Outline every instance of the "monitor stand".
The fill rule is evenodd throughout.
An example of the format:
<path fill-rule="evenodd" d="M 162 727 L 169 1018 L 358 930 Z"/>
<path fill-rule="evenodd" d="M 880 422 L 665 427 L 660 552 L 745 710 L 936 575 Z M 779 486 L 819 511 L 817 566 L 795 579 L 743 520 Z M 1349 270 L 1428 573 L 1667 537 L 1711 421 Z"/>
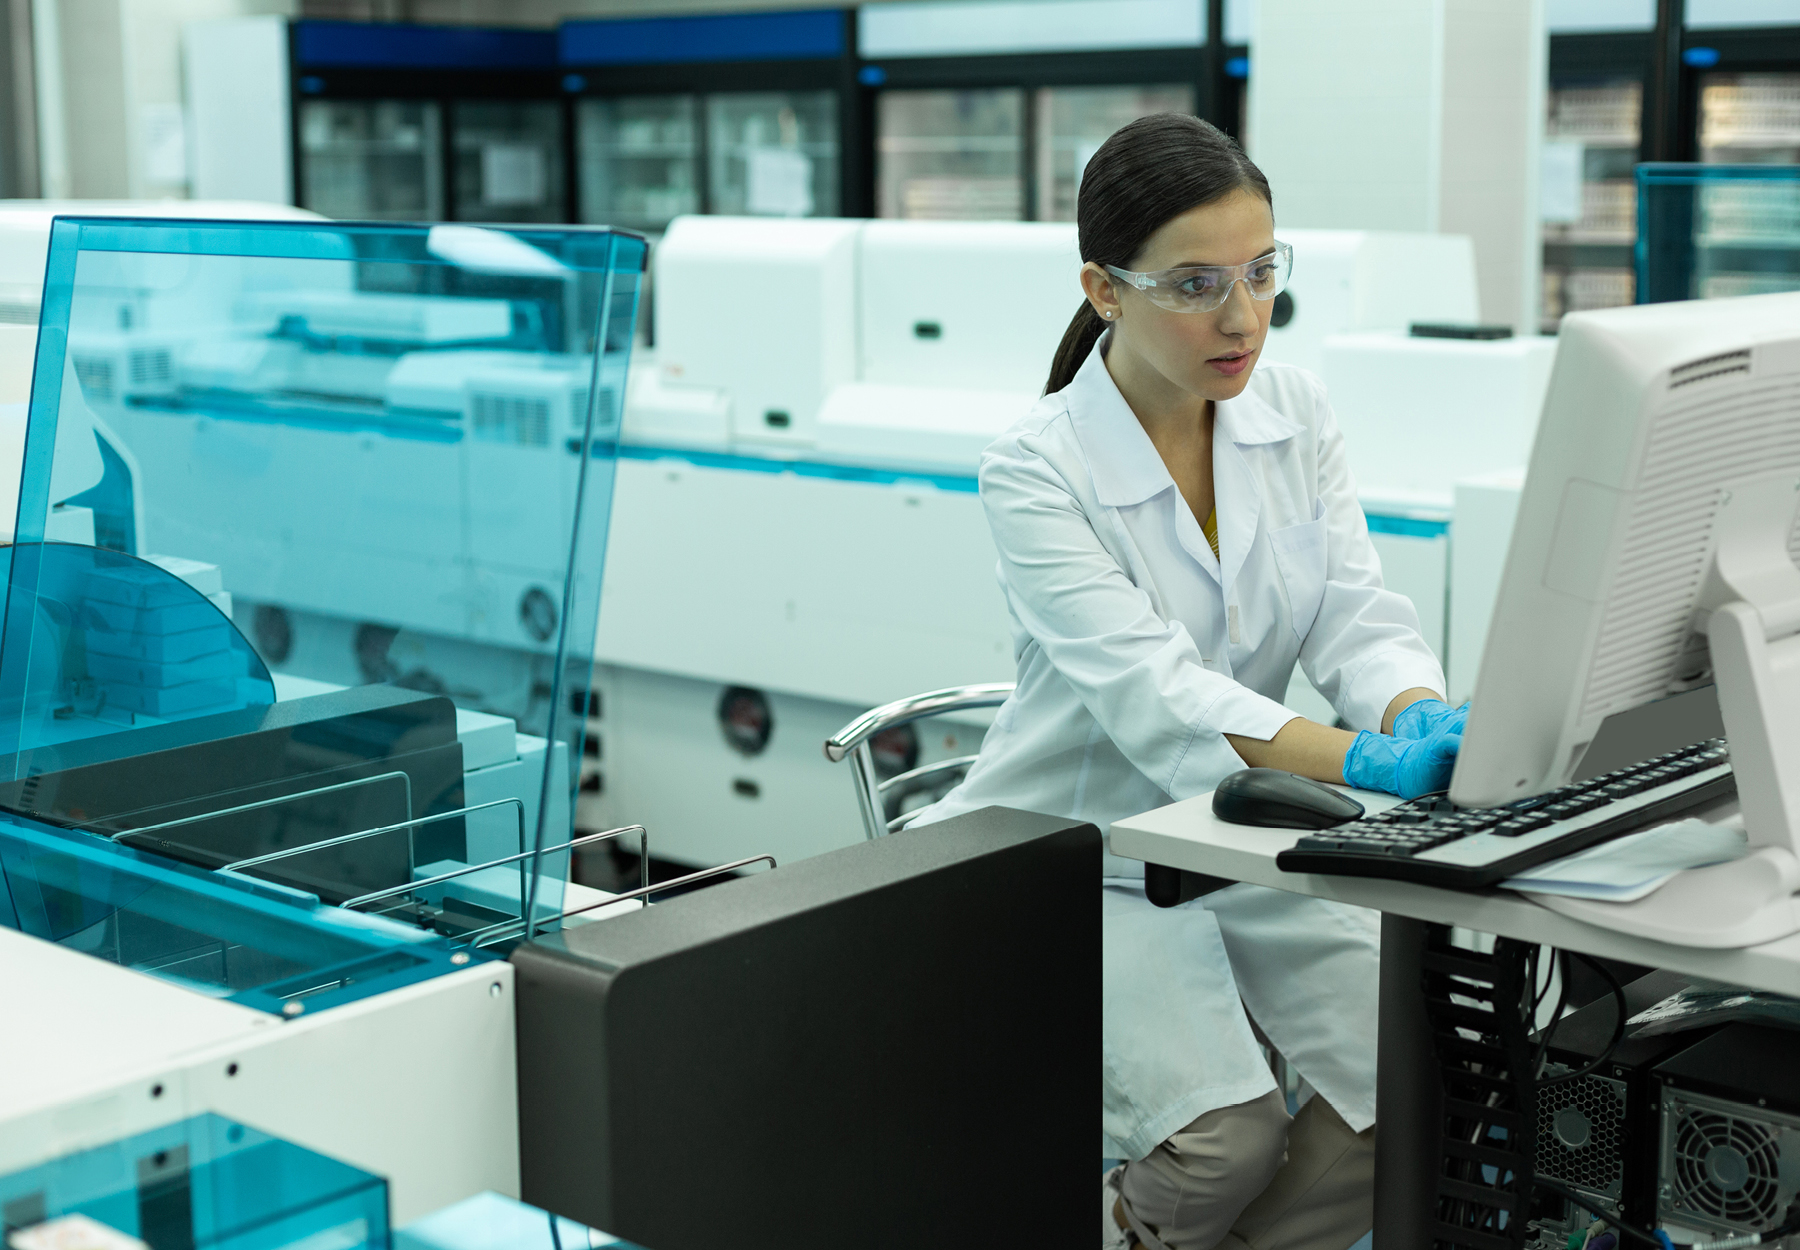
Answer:
<path fill-rule="evenodd" d="M 1711 611 L 1707 627 L 1714 674 L 1750 849 L 1739 861 L 1686 871 L 1635 904 L 1613 904 L 1534 894 L 1533 898 L 1552 910 L 1612 930 L 1686 946 L 1737 949 L 1800 933 L 1800 739 L 1800 573 L 1787 549 L 1800 497 L 1800 482 L 1791 471 L 1744 481 L 1724 493 L 1714 522 L 1717 545 L 1699 607 Z"/>

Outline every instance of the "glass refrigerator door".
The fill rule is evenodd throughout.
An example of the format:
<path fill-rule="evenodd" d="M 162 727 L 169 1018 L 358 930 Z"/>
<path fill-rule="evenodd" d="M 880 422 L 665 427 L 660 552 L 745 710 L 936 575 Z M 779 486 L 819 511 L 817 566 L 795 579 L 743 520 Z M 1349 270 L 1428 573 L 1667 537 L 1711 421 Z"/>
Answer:
<path fill-rule="evenodd" d="M 1170 112 L 1190 114 L 1194 112 L 1194 88 L 1187 84 L 1141 86 L 1046 88 L 1036 92 L 1036 219 L 1047 221 L 1075 221 L 1076 200 L 1081 174 L 1089 158 L 1112 133 L 1129 122 L 1154 113 Z"/>
<path fill-rule="evenodd" d="M 1712 297 L 1791 290 L 1800 285 L 1800 183 L 1739 180 L 1708 185 L 1700 191 L 1698 242 L 1700 246 L 1696 296 Z M 1800 73 L 1715 73 L 1702 77 L 1699 100 L 1699 152 L 1703 164 L 1800 165 Z"/>
<path fill-rule="evenodd" d="M 583 99 L 577 112 L 580 215 L 584 223 L 616 225 L 651 232 L 661 232 L 676 215 L 699 212 L 697 102 L 692 95 L 655 95 Z"/>
<path fill-rule="evenodd" d="M 710 211 L 717 213 L 780 216 L 835 216 L 839 206 L 839 142 L 836 94 L 830 91 L 735 93 L 709 96 L 706 103 Z"/>
<path fill-rule="evenodd" d="M 1703 76 L 1700 83 L 1698 144 L 1702 163 L 1800 164 L 1800 72 L 1783 73 L 1714 73 Z"/>
<path fill-rule="evenodd" d="M 300 205 L 333 218 L 356 220 L 437 220 L 443 218 L 440 107 L 430 102 L 312 100 L 302 101 L 300 113 Z"/>
<path fill-rule="evenodd" d="M 1634 79 L 1618 79 L 1600 83 L 1553 85 L 1548 94 L 1543 177 L 1543 238 L 1545 243 L 1543 317 L 1549 331 L 1565 312 L 1630 304 L 1635 298 L 1631 251 L 1636 229 L 1633 169 L 1638 158 L 1642 109 L 1642 84 Z"/>
<path fill-rule="evenodd" d="M 1020 220 L 1024 215 L 1023 154 L 1024 91 L 1017 89 L 899 90 L 882 93 L 877 102 L 877 215 L 890 218 L 969 220 Z"/>
<path fill-rule="evenodd" d="M 559 222 L 565 219 L 561 108 L 555 101 L 505 102 L 457 102 L 453 107 L 453 122 L 455 219 L 485 222 Z"/>

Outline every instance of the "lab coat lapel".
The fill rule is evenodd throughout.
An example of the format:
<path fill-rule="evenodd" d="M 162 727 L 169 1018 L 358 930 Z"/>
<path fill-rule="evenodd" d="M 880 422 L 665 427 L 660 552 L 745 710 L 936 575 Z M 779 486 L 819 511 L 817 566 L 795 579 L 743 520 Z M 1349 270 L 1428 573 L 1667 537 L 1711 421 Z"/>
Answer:
<path fill-rule="evenodd" d="M 1219 546 L 1220 585 L 1223 596 L 1229 602 L 1235 580 L 1246 560 L 1257 530 L 1260 512 L 1260 495 L 1254 475 L 1241 449 L 1231 438 L 1224 422 L 1215 425 L 1213 475 Z"/>
<path fill-rule="evenodd" d="M 1098 500 L 1107 507 L 1127 511 L 1143 507 L 1167 512 L 1172 516 L 1175 534 L 1182 547 L 1207 575 L 1219 577 L 1219 567 L 1200 527 L 1180 495 L 1167 468 L 1147 434 L 1107 372 L 1101 352 L 1105 335 L 1065 391 L 1072 423 L 1084 453 Z"/>
<path fill-rule="evenodd" d="M 1100 503 L 1113 508 L 1130 508 L 1174 487 L 1173 480 L 1146 432 L 1118 390 L 1106 368 L 1102 353 L 1109 331 L 1104 334 L 1063 394 Z"/>
<path fill-rule="evenodd" d="M 1286 441 L 1302 428 L 1249 390 L 1234 399 L 1216 403 L 1213 459 L 1215 502 L 1218 519 L 1221 591 L 1229 603 L 1235 580 L 1246 561 L 1257 532 L 1262 501 L 1258 480 L 1244 448 Z"/>

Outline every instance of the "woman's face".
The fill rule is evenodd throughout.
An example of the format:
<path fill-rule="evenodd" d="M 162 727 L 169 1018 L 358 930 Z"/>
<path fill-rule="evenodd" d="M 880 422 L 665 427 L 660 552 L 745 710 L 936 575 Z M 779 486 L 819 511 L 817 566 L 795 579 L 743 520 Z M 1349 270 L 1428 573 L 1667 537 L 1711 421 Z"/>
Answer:
<path fill-rule="evenodd" d="M 1162 376 L 1172 387 L 1201 399 L 1217 401 L 1232 399 L 1243 391 L 1261 351 L 1275 301 L 1253 299 L 1243 282 L 1235 283 L 1224 304 L 1211 312 L 1189 313 L 1159 308 L 1137 289 L 1109 277 L 1100 266 L 1090 262 L 1082 268 L 1082 283 L 1092 305 L 1115 326 L 1108 366 L 1119 368 L 1111 355 L 1121 351 Z M 1183 213 L 1161 226 L 1124 268 L 1144 272 L 1199 265 L 1240 265 L 1267 255 L 1275 245 L 1271 206 L 1253 191 L 1242 188 L 1221 199 Z"/>

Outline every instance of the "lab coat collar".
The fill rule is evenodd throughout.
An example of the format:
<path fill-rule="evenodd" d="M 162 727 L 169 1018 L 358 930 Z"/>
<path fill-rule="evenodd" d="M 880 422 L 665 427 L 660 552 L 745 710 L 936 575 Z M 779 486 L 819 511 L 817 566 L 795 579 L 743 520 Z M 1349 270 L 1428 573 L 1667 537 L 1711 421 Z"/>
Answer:
<path fill-rule="evenodd" d="M 1284 415 L 1253 391 L 1246 389 L 1235 398 L 1215 403 L 1215 421 L 1218 429 L 1223 431 L 1231 442 L 1243 446 L 1279 442 L 1301 433 L 1303 428 L 1299 423 Z"/>
<path fill-rule="evenodd" d="M 1131 507 L 1174 487 L 1172 476 L 1142 426 L 1118 390 L 1105 365 L 1102 352 L 1111 331 L 1104 333 L 1063 394 L 1100 503 L 1110 507 Z"/>
<path fill-rule="evenodd" d="M 1164 463 L 1105 367 L 1103 354 L 1111 329 L 1104 332 L 1064 393 L 1077 436 L 1082 445 L 1100 502 L 1111 507 L 1125 507 L 1140 503 L 1175 485 Z M 1284 440 L 1301 432 L 1301 426 L 1246 389 L 1239 397 L 1215 405 L 1215 461 L 1219 446 L 1267 444 Z M 1221 504 L 1219 511 L 1222 523 L 1227 511 Z M 1215 463 L 1215 480 L 1221 475 Z"/>

